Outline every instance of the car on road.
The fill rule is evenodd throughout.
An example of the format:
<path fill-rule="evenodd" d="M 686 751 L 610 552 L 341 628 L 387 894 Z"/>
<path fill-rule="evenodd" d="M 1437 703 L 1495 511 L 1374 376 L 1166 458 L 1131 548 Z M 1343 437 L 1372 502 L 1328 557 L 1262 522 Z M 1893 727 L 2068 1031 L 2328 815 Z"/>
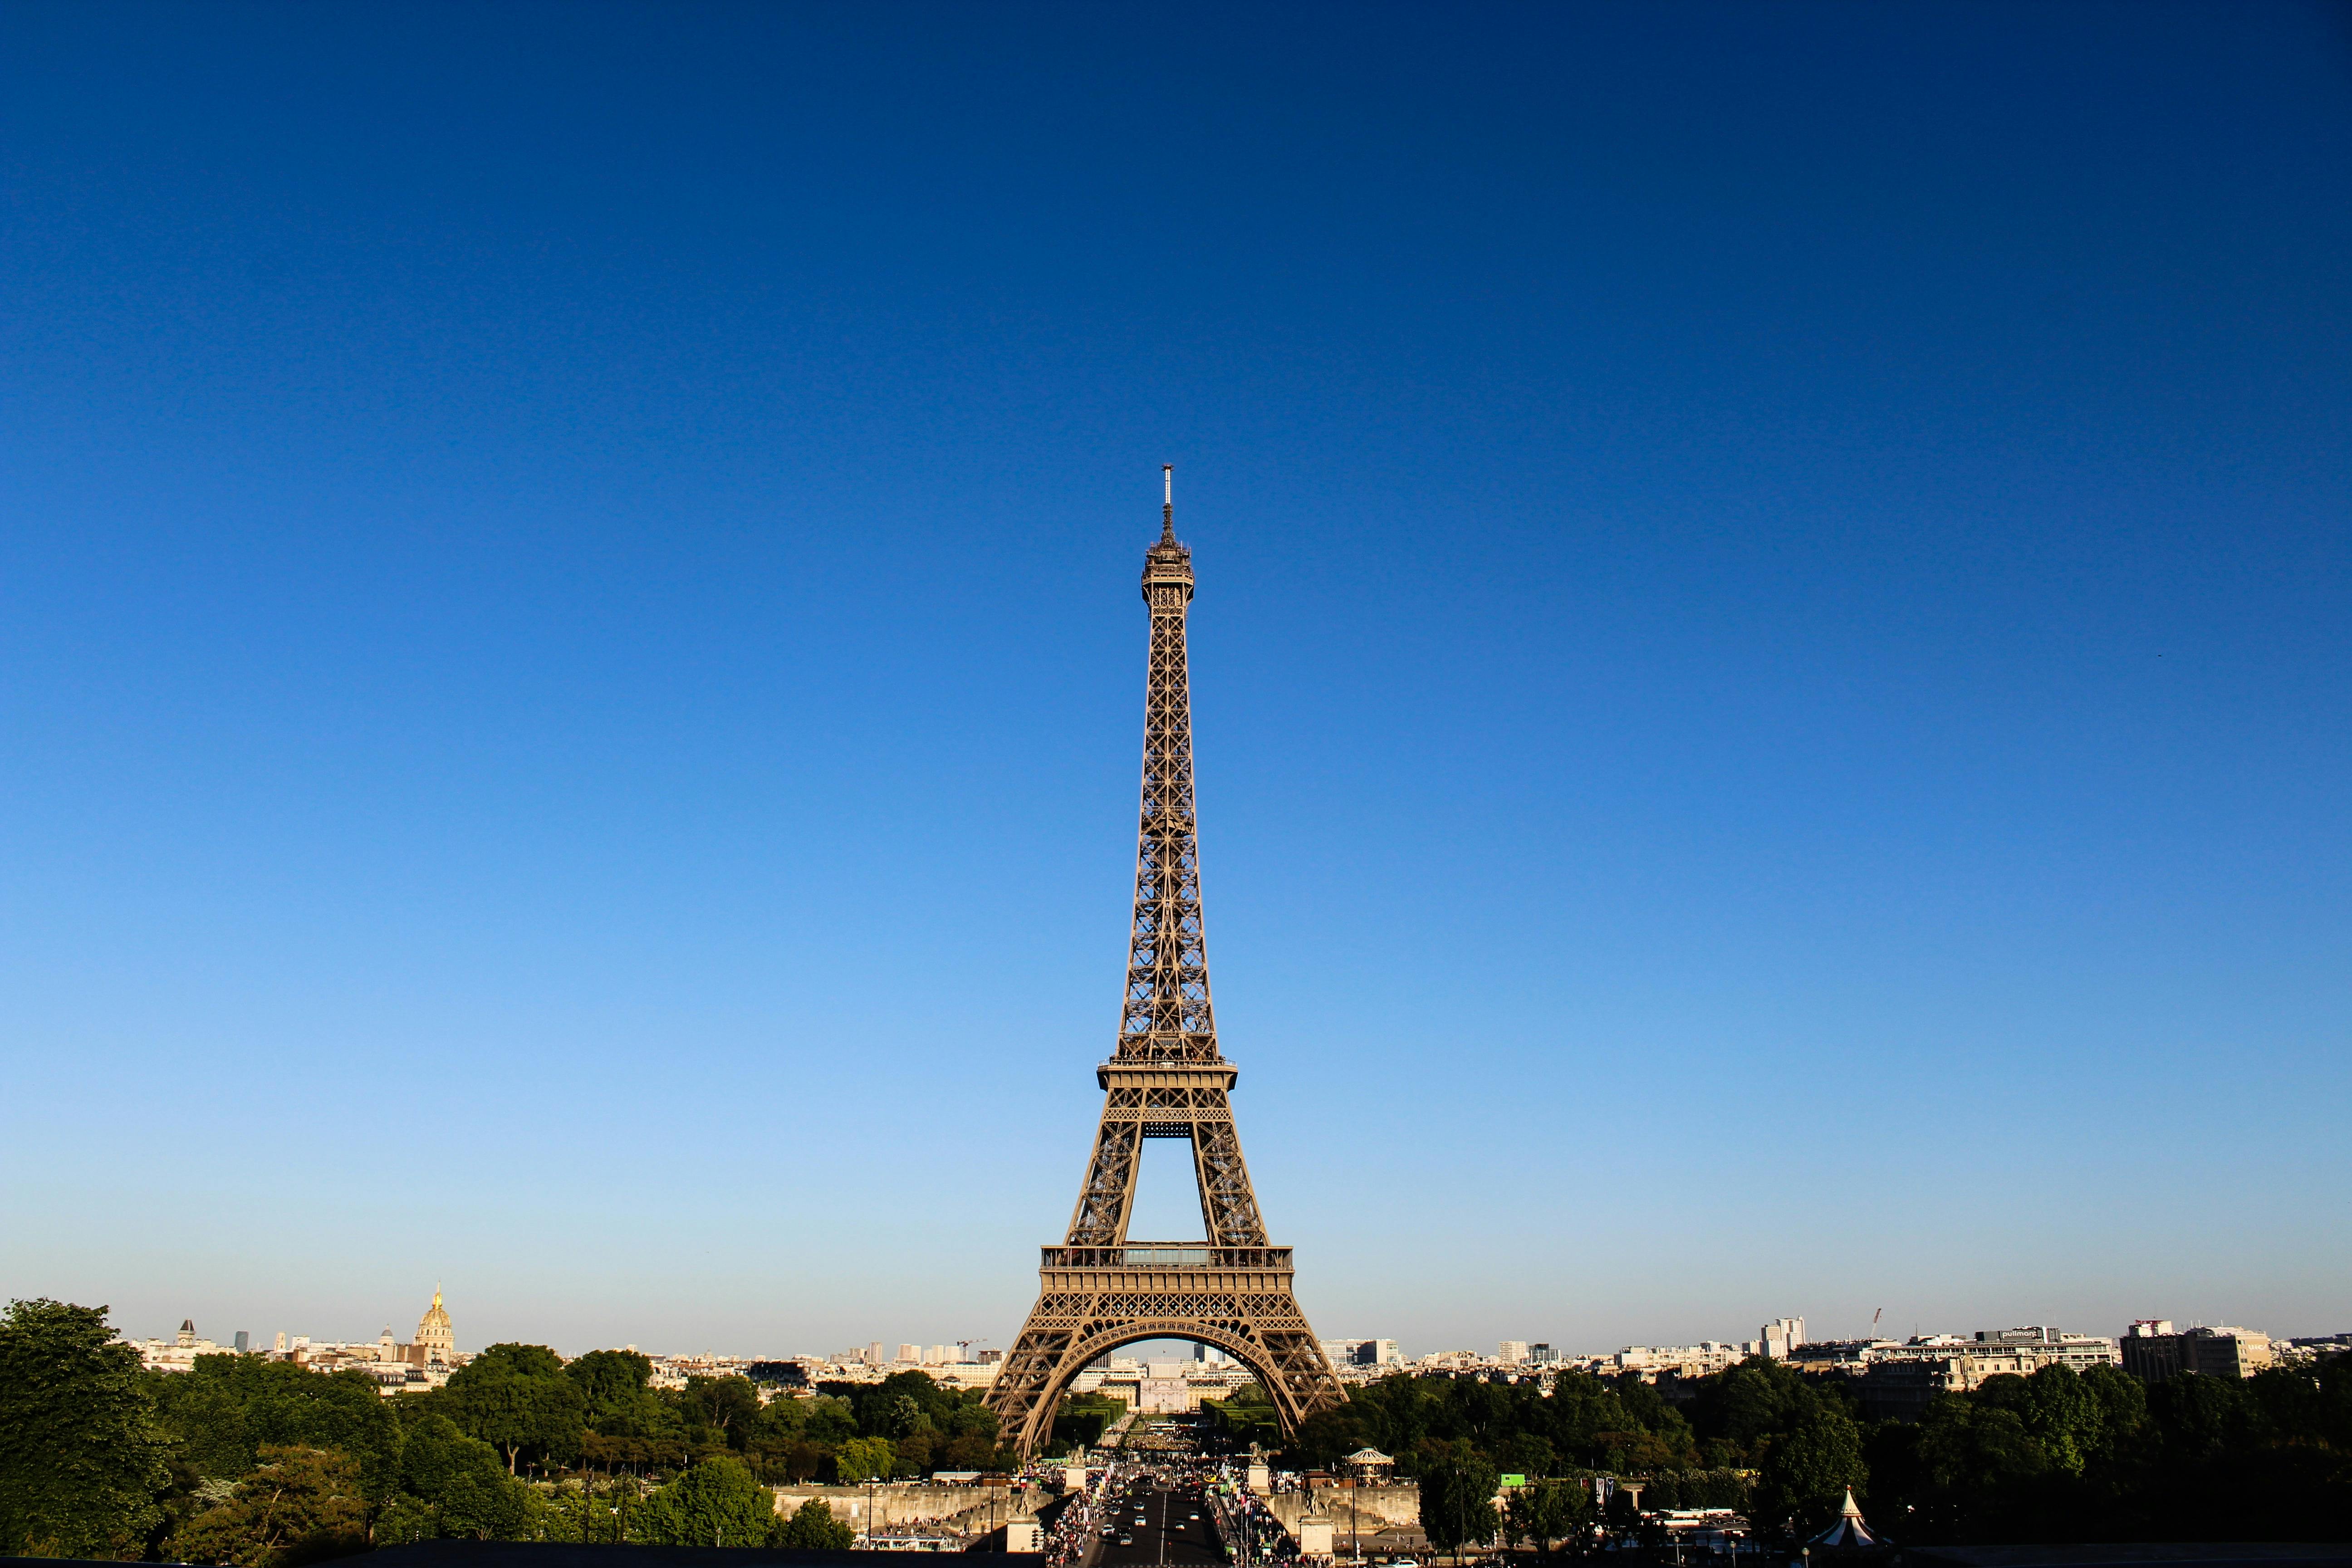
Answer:
<path fill-rule="evenodd" d="M 1131 1535 L 1122 1534 L 1118 1539 L 1118 1544 L 1121 1546 L 1130 1546 L 1134 1544 L 1134 1539 Z"/>

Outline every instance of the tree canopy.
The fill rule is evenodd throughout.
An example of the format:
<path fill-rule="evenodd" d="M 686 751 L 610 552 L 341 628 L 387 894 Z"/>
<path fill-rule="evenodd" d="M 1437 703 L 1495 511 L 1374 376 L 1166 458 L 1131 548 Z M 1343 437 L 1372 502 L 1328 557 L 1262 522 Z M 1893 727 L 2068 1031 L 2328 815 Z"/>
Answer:
<path fill-rule="evenodd" d="M 1633 1377 L 1560 1373 L 1547 1393 L 1530 1378 L 1512 1384 L 1449 1377 L 1391 1376 L 1303 1424 L 1289 1449 L 1294 1463 L 1323 1467 L 1368 1444 L 1397 1456 L 1402 1474 L 1421 1479 L 1433 1542 L 1467 1526 L 1451 1517 L 1467 1450 L 1497 1470 L 1579 1481 L 1600 1474 L 1643 1480 L 1643 1508 L 1726 1507 L 1745 1510 L 1765 1533 L 1790 1542 L 1826 1524 L 1850 1487 L 1881 1530 L 1917 1543 L 2087 1540 L 2323 1539 L 2352 1508 L 2352 1355 L 2290 1363 L 2243 1380 L 2185 1375 L 2148 1389 L 2116 1368 L 2049 1366 L 2030 1376 L 1994 1376 L 1970 1394 L 1937 1395 L 1918 1422 L 1864 1421 L 1843 1374 L 1807 1374 L 1759 1357 L 1705 1379 L 1648 1386 Z M 1550 1525 L 1548 1500 L 1533 1488 L 1512 1497 L 1507 1531 L 1538 1543 Z"/>
<path fill-rule="evenodd" d="M 488 1347 L 451 1375 L 444 1394 L 454 1418 L 463 1429 L 501 1451 L 511 1475 L 526 1450 L 541 1461 L 563 1461 L 576 1456 L 586 1422 L 587 1402 L 578 1384 L 566 1374 L 562 1360 L 546 1347 L 505 1342 Z"/>
<path fill-rule="evenodd" d="M 772 1495 L 739 1459 L 722 1456 L 697 1464 L 647 1499 L 640 1516 L 640 1539 L 658 1545 L 719 1547 L 767 1544 L 774 1520 Z"/>
<path fill-rule="evenodd" d="M 102 1557 L 139 1556 L 164 1518 L 156 1500 L 168 1483 L 167 1448 L 133 1348 L 113 1342 L 104 1307 L 86 1308 L 43 1299 L 12 1301 L 0 1320 L 0 1554 Z"/>
<path fill-rule="evenodd" d="M 811 1550 L 847 1550 L 855 1543 L 855 1531 L 845 1523 L 838 1520 L 822 1499 L 809 1498 L 788 1518 L 780 1520 L 770 1536 L 770 1545 L 786 1549 Z"/>
<path fill-rule="evenodd" d="M 236 1564 L 240 1568 L 286 1568 L 361 1552 L 369 1544 L 370 1506 L 362 1488 L 359 1465 L 348 1455 L 331 1449 L 268 1445 L 260 1449 L 257 1468 L 236 1483 L 229 1499 L 196 1515 L 173 1535 L 166 1549 L 174 1559 L 192 1563 Z"/>

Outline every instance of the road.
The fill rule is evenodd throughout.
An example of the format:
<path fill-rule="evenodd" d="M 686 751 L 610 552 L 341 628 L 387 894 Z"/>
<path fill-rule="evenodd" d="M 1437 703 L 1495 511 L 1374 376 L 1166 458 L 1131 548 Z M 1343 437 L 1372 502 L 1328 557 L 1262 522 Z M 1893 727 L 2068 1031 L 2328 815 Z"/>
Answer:
<path fill-rule="evenodd" d="M 1223 1563 L 1224 1557 L 1197 1492 L 1140 1488 L 1128 1494 L 1119 1510 L 1106 1517 L 1123 1535 L 1132 1536 L 1132 1545 L 1120 1545 L 1117 1535 L 1102 1542 L 1097 1562 L 1105 1568 L 1144 1568 L 1156 1564 L 1204 1564 Z M 1133 1522 L 1139 1513 L 1147 1521 L 1139 1528 Z M 1202 1519 L 1187 1518 L 1200 1512 Z"/>

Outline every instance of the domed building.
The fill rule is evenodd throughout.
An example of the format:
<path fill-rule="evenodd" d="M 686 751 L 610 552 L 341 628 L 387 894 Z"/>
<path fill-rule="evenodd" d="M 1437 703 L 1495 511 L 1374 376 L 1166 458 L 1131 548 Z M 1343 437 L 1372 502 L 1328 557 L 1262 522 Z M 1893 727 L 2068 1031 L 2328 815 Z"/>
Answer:
<path fill-rule="evenodd" d="M 423 1363 L 441 1363 L 446 1364 L 455 1363 L 454 1340 L 449 1315 L 444 1308 L 442 1293 L 437 1284 L 430 1306 L 420 1321 L 414 1342 L 415 1360 Z"/>

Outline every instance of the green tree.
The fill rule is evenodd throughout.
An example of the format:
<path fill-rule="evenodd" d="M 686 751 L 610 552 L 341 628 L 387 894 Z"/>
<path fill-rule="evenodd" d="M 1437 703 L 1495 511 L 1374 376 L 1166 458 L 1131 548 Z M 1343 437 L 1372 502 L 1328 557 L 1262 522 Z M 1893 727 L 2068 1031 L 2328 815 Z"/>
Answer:
<path fill-rule="evenodd" d="M 2009 1401 L 2023 1397 L 1998 1388 L 1991 1397 L 1942 1394 L 1930 1400 L 1916 1430 L 1908 1465 L 1901 1462 L 1893 1444 L 1881 1438 L 1871 1445 L 1894 1486 L 1909 1486 L 1914 1533 L 1921 1538 L 1955 1541 L 2047 1539 L 2052 1504 L 2077 1481 Z M 2057 1527 L 2063 1531 L 2078 1530 L 2092 1522 L 2080 1515 Z M 2079 1506 L 2090 1503 L 2076 1485 L 2072 1500 Z"/>
<path fill-rule="evenodd" d="M 1758 1522 L 1801 1533 L 1823 1527 L 1835 1516 L 1848 1488 L 1864 1496 L 1867 1476 L 1859 1426 L 1836 1405 L 1823 1402 L 1791 1430 L 1771 1440 L 1763 1458 L 1753 1499 Z"/>
<path fill-rule="evenodd" d="M 794 1550 L 849 1550 L 855 1542 L 855 1533 L 848 1525 L 836 1518 L 824 1500 L 810 1497 L 788 1518 L 779 1517 L 770 1530 L 768 1544 L 772 1547 Z"/>
<path fill-rule="evenodd" d="M 132 1347 L 114 1342 L 103 1307 L 91 1309 L 44 1300 L 13 1300 L 0 1321 L 0 1553 L 99 1557 L 138 1556 L 163 1517 L 155 1500 L 169 1480 L 163 1440 Z"/>
<path fill-rule="evenodd" d="M 1255 1382 L 1242 1385 L 1223 1401 L 1202 1401 L 1202 1409 L 1209 1415 L 1216 1432 L 1227 1445 L 1236 1449 L 1253 1443 L 1271 1445 L 1279 1439 L 1281 1425 L 1274 1406 Z M 1329 1441 L 1328 1426 L 1320 1428 L 1309 1440 Z M 1126 1408 L 1120 1402 L 1110 1402 L 1112 1420 Z M 1056 1419 L 1056 1436 L 1062 1435 L 1061 1420 Z"/>
<path fill-rule="evenodd" d="M 2085 1369 L 2081 1378 L 2101 1407 L 2102 1444 L 2096 1458 L 2118 1458 L 2145 1429 L 2148 1415 L 2146 1385 L 2118 1367 L 2101 1364 Z"/>
<path fill-rule="evenodd" d="M 936 1468 L 951 1470 L 971 1470 L 1013 1469 L 1018 1468 L 1017 1457 L 1000 1447 L 996 1432 L 975 1431 L 961 1433 L 949 1440 L 943 1447 L 935 1448 L 933 1458 Z"/>
<path fill-rule="evenodd" d="M 368 1543 L 369 1506 L 362 1489 L 359 1465 L 346 1455 L 324 1449 L 270 1446 L 262 1450 L 257 1470 L 236 1484 L 232 1498 L 194 1516 L 173 1535 L 165 1548 L 175 1559 L 188 1563 L 234 1564 L 240 1568 L 286 1568 L 364 1551 Z"/>
<path fill-rule="evenodd" d="M 935 1429 L 947 1430 L 951 1427 L 953 1413 L 968 1397 L 940 1386 L 929 1375 L 916 1370 L 893 1373 L 877 1384 L 819 1384 L 820 1392 L 840 1397 L 854 1410 L 857 1435 L 895 1438 L 913 1430 L 918 1417 L 927 1417 Z"/>
<path fill-rule="evenodd" d="M 159 1427 L 178 1444 L 181 1457 L 201 1478 L 236 1479 L 257 1469 L 263 1447 L 331 1448 L 348 1454 L 359 1466 L 362 1490 L 372 1502 L 383 1500 L 397 1487 L 403 1438 L 400 1415 L 369 1375 L 352 1370 L 323 1376 L 297 1364 L 223 1353 L 200 1357 L 187 1373 L 151 1373 L 147 1383 L 157 1407 Z"/>
<path fill-rule="evenodd" d="M 639 1352 L 618 1350 L 590 1351 L 563 1366 L 564 1374 L 580 1390 L 584 1402 L 583 1421 L 590 1429 L 607 1436 L 641 1436 L 666 1433 L 679 1425 L 674 1415 L 648 1386 L 652 1360 Z"/>
<path fill-rule="evenodd" d="M 1125 1414 L 1127 1406 L 1123 1401 L 1097 1393 L 1075 1395 L 1065 1401 L 1054 1422 L 1053 1434 L 1057 1442 L 1090 1446 L 1099 1441 L 1104 1431 Z M 1213 1401 L 1204 1403 L 1204 1407 L 1229 1435 L 1237 1429 L 1234 1414 L 1242 1403 L 1237 1396 L 1220 1406 Z M 1241 1415 L 1243 1423 L 1254 1422 L 1259 1414 L 1270 1424 L 1274 1413 L 1270 1405 Z"/>
<path fill-rule="evenodd" d="M 463 1434 L 448 1418 L 431 1413 L 410 1426 L 401 1463 L 401 1491 L 421 1507 L 402 1510 L 397 1531 L 398 1539 L 465 1538 L 482 1540 L 525 1539 L 530 1515 L 530 1491 L 504 1470 L 498 1454 L 486 1443 Z"/>
<path fill-rule="evenodd" d="M 738 1448 L 746 1445 L 760 1417 L 761 1407 L 755 1385 L 743 1376 L 715 1377 L 697 1375 L 688 1377 L 683 1401 L 697 1424 L 718 1435 L 718 1439 Z"/>
<path fill-rule="evenodd" d="M 806 1413 L 802 1423 L 803 1435 L 809 1441 L 821 1445 L 836 1445 L 856 1435 L 855 1412 L 848 1402 L 836 1397 L 822 1395 L 811 1400 L 792 1402 L 797 1406 L 804 1406 Z"/>
<path fill-rule="evenodd" d="M 890 1479 L 896 1472 L 897 1456 L 894 1447 L 887 1439 L 879 1437 L 859 1437 L 843 1443 L 835 1452 L 835 1473 L 842 1484 L 853 1485 L 875 1479 Z"/>
<path fill-rule="evenodd" d="M 2325 1357 L 2291 1359 L 2261 1373 L 2249 1382 L 2248 1389 L 2260 1413 L 2265 1436 L 2273 1440 L 2321 1445 L 2352 1455 L 2352 1355 L 2339 1353 Z M 2116 1372 L 2115 1378 L 2137 1390 L 2137 1383 Z M 2147 1407 L 2144 1395 L 2138 1411 L 2144 1418 Z M 2115 1369 L 2100 1368 L 2095 1371 L 2110 1373 Z"/>
<path fill-rule="evenodd" d="M 1691 1420 L 1701 1438 L 1724 1440 L 1738 1457 L 1751 1458 L 1761 1454 L 1768 1442 L 1801 1426 L 1817 1409 L 1822 1399 L 1800 1373 L 1783 1363 L 1759 1356 L 1703 1380 L 1691 1407 Z"/>
<path fill-rule="evenodd" d="M 1465 1439 L 1444 1444 L 1432 1438 L 1423 1452 L 1419 1465 L 1422 1531 L 1434 1548 L 1450 1551 L 1465 1543 L 1487 1541 L 1497 1532 L 1499 1521 L 1493 1500 L 1499 1484 L 1499 1472 Z"/>
<path fill-rule="evenodd" d="M 2239 1379 L 2190 1374 L 2177 1375 L 2156 1386 L 2149 1402 L 2151 1414 L 2156 1417 L 2167 1457 L 2178 1463 L 2208 1460 L 2230 1449 L 2245 1447 L 2253 1436 L 2259 1410 L 2245 1383 Z"/>
<path fill-rule="evenodd" d="M 461 1429 L 501 1450 L 511 1476 L 525 1450 L 543 1458 L 562 1460 L 577 1453 L 587 1405 L 578 1385 L 564 1374 L 562 1360 L 545 1347 L 508 1343 L 490 1346 L 453 1374 L 445 1389 L 453 1416 Z"/>
<path fill-rule="evenodd" d="M 1532 1542 L 1539 1551 L 1549 1553 L 1553 1542 L 1578 1532 L 1590 1522 L 1592 1510 L 1591 1494 L 1580 1482 L 1548 1479 L 1515 1490 L 1506 1500 L 1504 1528 L 1507 1540 Z"/>
<path fill-rule="evenodd" d="M 1349 1454 L 1366 1447 L 1379 1447 L 1385 1439 L 1379 1413 L 1361 1399 L 1352 1399 L 1346 1404 L 1317 1412 L 1300 1424 L 1289 1449 L 1307 1468 L 1329 1468 Z"/>
<path fill-rule="evenodd" d="M 1507 1473 L 1522 1474 L 1532 1479 L 1555 1475 L 1559 1468 L 1559 1458 L 1550 1441 L 1539 1433 L 1515 1430 L 1503 1436 L 1494 1447 L 1492 1452 L 1498 1468 Z"/>
<path fill-rule="evenodd" d="M 2120 1435 L 2110 1409 L 2129 1405 L 2113 1384 L 2130 1381 L 2108 1367 L 2094 1369 L 2105 1376 L 2095 1383 L 2062 1363 L 2042 1367 L 2030 1377 L 2006 1374 L 1988 1378 L 1976 1391 L 1975 1403 L 1980 1409 L 2007 1410 L 2016 1415 L 2024 1431 L 2042 1447 L 2049 1467 L 2070 1475 L 2080 1475 L 2093 1459 L 2110 1452 Z"/>
<path fill-rule="evenodd" d="M 723 1455 L 696 1465 L 652 1495 L 637 1512 L 635 1525 L 637 1540 L 655 1544 L 683 1546 L 742 1546 L 765 1544 L 773 1517 L 772 1495 L 739 1459 Z"/>

